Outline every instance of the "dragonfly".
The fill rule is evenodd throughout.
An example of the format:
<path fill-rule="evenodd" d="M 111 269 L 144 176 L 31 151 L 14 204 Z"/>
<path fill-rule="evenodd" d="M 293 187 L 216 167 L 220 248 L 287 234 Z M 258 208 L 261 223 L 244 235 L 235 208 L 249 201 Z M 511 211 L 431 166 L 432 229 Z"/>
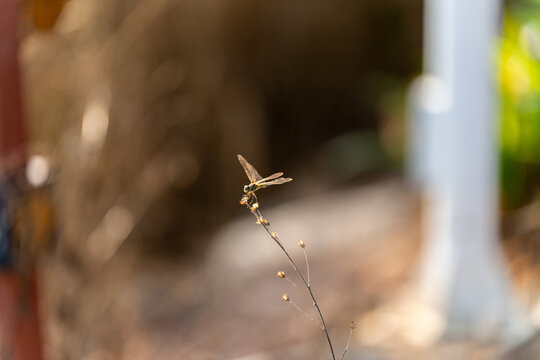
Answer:
<path fill-rule="evenodd" d="M 245 194 L 240 203 L 245 203 L 249 200 L 253 198 L 256 200 L 255 191 L 265 188 L 272 185 L 277 185 L 286 183 L 293 180 L 290 178 L 286 178 L 282 177 L 284 172 L 278 172 L 271 175 L 265 178 L 262 177 L 257 171 L 242 155 L 238 154 L 237 156 L 240 163 L 244 169 L 245 173 L 250 181 L 250 184 L 244 186 L 244 192 Z"/>

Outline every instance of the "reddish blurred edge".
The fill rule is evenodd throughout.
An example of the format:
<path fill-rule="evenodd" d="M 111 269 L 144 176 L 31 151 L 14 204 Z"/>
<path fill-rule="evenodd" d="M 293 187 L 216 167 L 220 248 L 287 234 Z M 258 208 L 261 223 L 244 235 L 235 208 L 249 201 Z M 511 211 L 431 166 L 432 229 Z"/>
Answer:
<path fill-rule="evenodd" d="M 2 333 L 0 337 L 0 355 L 4 356 L 8 359 L 17 360 L 38 360 L 42 359 L 40 326 L 38 309 L 37 286 L 35 273 L 32 274 L 30 279 L 22 279 L 16 272 L 3 269 L 0 272 L 0 328 L 2 328 Z"/>
<path fill-rule="evenodd" d="M 6 171 L 6 164 L 8 170 L 14 167 L 22 165 L 24 158 L 24 150 L 23 145 L 26 140 L 22 112 L 20 73 L 18 58 L 17 20 L 18 16 L 19 4 L 16 0 L 0 0 L 0 158 L 2 170 Z"/>
<path fill-rule="evenodd" d="M 19 15 L 20 3 L 15 0 L 0 0 L 0 172 L 0 176 L 24 165 L 25 157 L 24 145 L 26 140 L 24 122 L 22 110 L 20 73 L 18 58 L 17 20 Z M 38 315 L 38 300 L 35 270 L 30 271 L 30 275 L 23 280 L 19 273 L 12 269 L 1 269 L 0 274 L 0 327 L 2 331 L 0 335 L 0 355 L 15 360 L 42 360 L 41 346 L 40 325 Z"/>

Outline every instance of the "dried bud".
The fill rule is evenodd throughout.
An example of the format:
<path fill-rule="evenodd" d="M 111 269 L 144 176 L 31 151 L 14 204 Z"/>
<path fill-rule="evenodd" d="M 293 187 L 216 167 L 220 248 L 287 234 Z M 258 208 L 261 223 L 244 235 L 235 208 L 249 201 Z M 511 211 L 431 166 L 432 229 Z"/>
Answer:
<path fill-rule="evenodd" d="M 285 302 L 286 302 L 290 301 L 289 296 L 287 294 L 283 294 L 281 297 L 281 300 Z"/>
<path fill-rule="evenodd" d="M 271 232 L 271 234 L 272 238 L 277 239 L 278 237 L 278 236 L 275 232 Z"/>
<path fill-rule="evenodd" d="M 258 217 L 256 221 L 256 222 L 259 226 L 262 222 L 264 220 L 260 217 Z"/>
<path fill-rule="evenodd" d="M 305 248 L 306 244 L 303 240 L 301 240 L 298 242 L 298 246 L 302 248 Z"/>
<path fill-rule="evenodd" d="M 240 202 L 241 205 L 245 205 L 246 204 L 248 200 L 248 196 L 244 195 L 239 202 Z"/>
<path fill-rule="evenodd" d="M 258 202 L 256 202 L 252 204 L 251 207 L 251 211 L 254 211 L 258 209 L 259 207 L 259 206 Z"/>
<path fill-rule="evenodd" d="M 277 274 L 278 278 L 282 278 L 281 279 L 285 278 L 285 272 L 282 271 L 278 271 Z"/>
<path fill-rule="evenodd" d="M 355 322 L 354 321 L 350 321 L 349 324 L 350 329 L 355 329 L 357 326 Z"/>
<path fill-rule="evenodd" d="M 264 219 L 261 220 L 261 221 L 263 225 L 268 226 L 270 225 L 270 222 L 268 220 Z"/>

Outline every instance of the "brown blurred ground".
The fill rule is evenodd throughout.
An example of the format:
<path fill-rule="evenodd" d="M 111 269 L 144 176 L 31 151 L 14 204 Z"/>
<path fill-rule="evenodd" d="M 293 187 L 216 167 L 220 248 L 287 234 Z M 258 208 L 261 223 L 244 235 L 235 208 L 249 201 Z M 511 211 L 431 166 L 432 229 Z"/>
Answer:
<path fill-rule="evenodd" d="M 230 359 L 261 352 L 258 358 L 324 359 L 327 351 L 320 330 L 295 310 L 280 301 L 281 293 L 286 292 L 308 312 L 311 307 L 306 295 L 274 276 L 278 269 L 290 270 L 283 256 L 246 211 L 242 218 L 217 233 L 215 242 L 203 262 L 148 260 L 129 251 L 124 252 L 81 287 L 59 315 L 75 322 L 77 331 L 70 331 L 58 325 L 49 327 L 49 333 L 62 337 L 62 348 L 76 358 L 125 358 Z M 296 234 L 305 230 L 312 234 L 307 239 L 313 283 L 338 349 L 343 347 L 347 336 L 347 323 L 352 319 L 361 319 L 363 314 L 390 299 L 405 282 L 412 270 L 417 246 L 416 206 L 410 195 L 396 181 L 385 184 L 324 194 L 308 200 L 300 200 L 263 211 L 296 256 L 300 255 L 294 248 Z M 70 281 L 62 270 L 47 266 L 45 289 L 52 293 Z M 356 353 L 369 338 L 361 327 L 353 338 L 352 347 Z M 49 348 L 55 354 L 59 349 Z"/>
<path fill-rule="evenodd" d="M 328 359 L 329 354 L 321 331 L 300 313 L 280 300 L 281 293 L 286 293 L 307 312 L 314 315 L 307 294 L 274 276 L 279 269 L 292 274 L 284 256 L 247 212 L 215 234 L 215 240 L 202 260 L 167 261 L 163 259 L 141 257 L 135 249 L 124 250 L 83 285 L 62 305 L 57 319 L 48 323 L 49 354 L 63 353 L 67 358 L 100 359 L 139 359 L 160 358 L 183 359 Z M 338 353 L 344 346 L 348 333 L 347 323 L 354 319 L 358 325 L 351 342 L 350 359 L 494 359 L 504 351 L 495 344 L 446 343 L 426 349 L 411 346 L 425 330 L 406 323 L 407 319 L 421 313 L 407 297 L 410 282 L 414 277 L 418 252 L 418 204 L 412 192 L 395 180 L 378 184 L 325 193 L 315 197 L 266 208 L 263 194 L 261 201 L 263 212 L 301 265 L 303 255 L 296 249 L 296 239 L 301 237 L 307 241 L 314 290 L 319 299 Z M 44 286 L 50 297 L 72 280 L 66 272 L 47 263 Z M 54 308 L 48 308 L 46 313 L 55 314 Z"/>

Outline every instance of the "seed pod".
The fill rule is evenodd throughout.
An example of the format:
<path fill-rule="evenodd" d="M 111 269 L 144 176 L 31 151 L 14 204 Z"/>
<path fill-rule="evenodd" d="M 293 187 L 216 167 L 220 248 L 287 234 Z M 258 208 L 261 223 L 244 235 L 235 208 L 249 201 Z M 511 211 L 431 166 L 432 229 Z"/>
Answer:
<path fill-rule="evenodd" d="M 278 271 L 277 274 L 278 278 L 282 279 L 285 278 L 286 274 L 285 276 L 285 272 L 281 271 Z"/>
<path fill-rule="evenodd" d="M 354 321 L 350 321 L 349 324 L 350 329 L 355 329 L 357 326 L 355 322 Z"/>
<path fill-rule="evenodd" d="M 271 234 L 272 238 L 277 239 L 278 237 L 278 236 L 275 232 L 271 232 Z"/>
<path fill-rule="evenodd" d="M 298 246 L 302 248 L 305 248 L 306 244 L 303 240 L 301 240 L 298 242 Z"/>
<path fill-rule="evenodd" d="M 281 300 L 285 302 L 286 302 L 290 301 L 289 296 L 287 294 L 283 294 L 281 297 Z"/>
<path fill-rule="evenodd" d="M 259 207 L 259 206 L 258 202 L 254 202 L 256 203 L 253 203 L 251 207 L 251 211 L 254 211 L 258 209 Z"/>

